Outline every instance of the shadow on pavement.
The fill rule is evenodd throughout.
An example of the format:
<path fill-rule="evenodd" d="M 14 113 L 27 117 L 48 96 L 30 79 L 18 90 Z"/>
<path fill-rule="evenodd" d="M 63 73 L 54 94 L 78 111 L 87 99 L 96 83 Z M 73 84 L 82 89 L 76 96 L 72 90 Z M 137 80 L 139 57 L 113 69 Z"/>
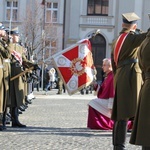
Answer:
<path fill-rule="evenodd" d="M 107 137 L 105 136 L 109 137 L 112 136 L 112 131 L 97 130 L 93 130 L 86 128 L 61 128 L 45 127 L 33 127 L 29 126 L 26 128 L 15 128 L 7 127 L 7 130 L 3 132 L 11 132 L 27 134 L 29 135 L 29 134 L 33 135 L 34 134 L 38 135 L 37 134 L 41 135 L 42 133 L 43 135 L 46 134 L 56 135 L 65 136 L 81 136 L 85 137 L 96 136 L 102 136 Z"/>

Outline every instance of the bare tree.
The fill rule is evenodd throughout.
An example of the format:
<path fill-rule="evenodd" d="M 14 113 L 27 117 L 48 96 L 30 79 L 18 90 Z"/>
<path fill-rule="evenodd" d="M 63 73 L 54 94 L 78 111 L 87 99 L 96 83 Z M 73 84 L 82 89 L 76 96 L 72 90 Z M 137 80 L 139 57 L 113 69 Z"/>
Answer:
<path fill-rule="evenodd" d="M 56 33 L 57 33 L 57 27 L 52 23 L 45 23 L 45 14 L 44 16 L 45 11 L 44 10 L 45 6 L 41 6 L 43 5 L 39 4 L 39 1 L 35 0 L 32 4 L 28 4 L 27 9 L 26 17 L 23 20 L 23 22 L 21 26 L 22 36 L 22 42 L 26 44 L 30 49 L 30 55 L 34 55 L 33 54 L 37 57 L 39 63 L 40 62 L 45 63 L 45 60 L 49 60 L 47 59 L 52 55 L 57 52 L 57 45 L 58 37 Z"/>
<path fill-rule="evenodd" d="M 22 41 L 25 45 L 26 46 L 31 49 L 31 55 L 33 55 L 33 52 L 41 47 L 40 44 L 41 46 L 41 33 L 40 35 L 41 29 L 41 25 L 40 21 L 38 17 L 41 13 L 42 11 L 38 5 L 37 1 L 35 1 L 35 3 L 34 7 L 30 6 L 33 4 L 28 4 L 26 12 L 26 16 L 23 19 L 21 27 L 21 31 L 22 33 L 21 37 Z"/>

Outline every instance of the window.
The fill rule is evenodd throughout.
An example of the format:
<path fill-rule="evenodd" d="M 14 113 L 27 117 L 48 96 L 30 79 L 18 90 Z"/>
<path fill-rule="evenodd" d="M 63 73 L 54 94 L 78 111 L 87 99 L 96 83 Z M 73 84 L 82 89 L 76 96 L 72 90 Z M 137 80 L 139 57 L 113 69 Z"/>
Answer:
<path fill-rule="evenodd" d="M 54 2 L 56 3 L 52 2 L 47 2 L 46 5 L 46 22 L 51 23 L 56 23 L 58 18 L 58 3 Z"/>
<path fill-rule="evenodd" d="M 57 47 L 56 49 L 57 43 L 57 42 L 58 41 L 54 40 L 48 38 L 45 42 L 46 47 L 45 52 L 45 59 L 52 55 L 56 53 Z"/>
<path fill-rule="evenodd" d="M 88 0 L 87 14 L 90 15 L 100 15 L 107 16 L 108 14 L 108 12 L 109 0 Z"/>
<path fill-rule="evenodd" d="M 6 1 L 6 21 L 10 21 L 10 20 L 15 22 L 18 21 L 18 2 L 15 0 L 13 1 Z"/>

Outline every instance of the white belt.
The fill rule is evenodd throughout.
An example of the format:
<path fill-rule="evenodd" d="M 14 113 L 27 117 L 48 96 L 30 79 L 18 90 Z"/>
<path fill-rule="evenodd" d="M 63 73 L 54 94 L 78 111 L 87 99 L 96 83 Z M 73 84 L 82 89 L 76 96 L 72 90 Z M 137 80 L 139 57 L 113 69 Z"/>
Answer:
<path fill-rule="evenodd" d="M 3 68 L 3 65 L 0 65 L 0 68 Z"/>
<path fill-rule="evenodd" d="M 10 62 L 10 59 L 4 59 L 4 62 Z"/>

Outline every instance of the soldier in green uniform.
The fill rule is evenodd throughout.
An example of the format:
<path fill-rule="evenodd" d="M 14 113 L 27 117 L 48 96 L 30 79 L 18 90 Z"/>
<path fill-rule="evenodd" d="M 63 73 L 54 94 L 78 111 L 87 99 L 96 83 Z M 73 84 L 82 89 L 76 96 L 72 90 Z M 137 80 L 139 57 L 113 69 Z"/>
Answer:
<path fill-rule="evenodd" d="M 5 29 L 2 23 L 0 23 L 0 82 L 1 80 L 0 85 L 0 130 L 1 130 L 5 129 L 6 109 L 7 108 L 6 106 L 10 105 L 9 89 L 10 77 L 10 60 L 12 48 L 12 43 L 9 38 L 8 34 L 6 34 Z"/>
<path fill-rule="evenodd" d="M 19 35 L 18 28 L 14 28 L 10 33 L 12 37 L 13 41 L 13 52 L 10 54 L 12 55 L 11 62 L 11 77 L 13 77 L 17 75 L 23 71 L 23 67 L 25 68 L 29 68 L 33 66 L 36 68 L 37 66 L 26 58 L 24 51 L 24 47 L 18 44 L 19 40 Z M 18 112 L 18 108 L 23 105 L 25 101 L 24 88 L 24 83 L 22 76 L 19 76 L 19 77 L 15 79 L 10 82 L 11 98 L 11 109 L 12 123 L 12 127 L 26 127 L 26 125 L 20 123 L 19 119 L 18 118 L 19 113 Z"/>
<path fill-rule="evenodd" d="M 58 76 L 58 92 L 55 94 L 62 94 L 63 88 L 63 82 L 59 75 Z"/>
<path fill-rule="evenodd" d="M 139 64 L 142 71 L 144 84 L 143 85 L 141 89 L 139 97 L 139 101 L 137 110 L 136 114 L 133 128 L 130 141 L 131 144 L 140 145 L 142 145 L 142 150 L 150 150 L 150 112 L 150 99 L 149 101 L 150 95 L 150 31 L 147 35 L 146 39 L 144 40 L 139 49 L 138 54 Z"/>
<path fill-rule="evenodd" d="M 135 33 L 137 26 L 137 20 L 140 19 L 135 13 L 124 13 L 126 14 L 122 14 L 123 22 L 122 26 L 123 28 L 118 37 L 115 41 L 113 46 L 112 57 L 111 55 L 112 60 L 112 64 L 114 75 L 114 80 L 115 94 L 113 107 L 112 112 L 112 117 L 111 117 L 115 122 L 113 130 L 113 140 L 114 150 L 123 150 L 125 149 L 125 145 L 127 129 L 127 121 L 132 119 L 135 115 L 135 113 L 137 106 L 139 92 L 141 88 L 142 82 L 142 76 L 141 71 L 138 64 L 137 54 L 138 48 L 142 42 L 145 38 L 147 33 L 137 34 Z"/>

